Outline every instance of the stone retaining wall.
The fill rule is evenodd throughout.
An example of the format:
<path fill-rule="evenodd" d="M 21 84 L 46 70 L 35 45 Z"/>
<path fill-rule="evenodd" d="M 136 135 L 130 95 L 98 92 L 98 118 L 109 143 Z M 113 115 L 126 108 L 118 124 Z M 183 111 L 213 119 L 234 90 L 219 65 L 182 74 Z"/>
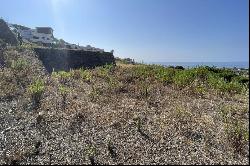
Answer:
<path fill-rule="evenodd" d="M 104 53 L 97 52 L 93 52 L 80 50 L 66 49 L 43 48 L 42 48 L 34 48 L 34 50 L 38 56 L 39 58 L 43 63 L 48 72 L 56 71 L 65 70 L 63 71 L 68 71 L 71 69 L 77 69 L 82 67 L 85 68 L 91 68 L 107 64 L 115 64 L 115 60 L 113 54 L 109 52 L 102 52 Z"/>

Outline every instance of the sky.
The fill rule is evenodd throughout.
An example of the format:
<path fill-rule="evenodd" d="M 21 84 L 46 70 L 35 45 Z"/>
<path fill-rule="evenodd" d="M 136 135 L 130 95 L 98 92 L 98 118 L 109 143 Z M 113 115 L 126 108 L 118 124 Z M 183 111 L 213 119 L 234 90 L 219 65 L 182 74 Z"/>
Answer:
<path fill-rule="evenodd" d="M 55 37 L 71 43 L 79 44 L 84 46 L 89 45 L 109 51 L 114 50 L 114 56 L 123 58 L 128 57 L 140 62 L 237 62 L 241 61 L 245 62 L 249 62 L 249 0 L 1 0 L 0 11 L 0 17 L 11 23 L 19 24 L 33 28 L 40 26 L 49 26 L 53 28 Z"/>

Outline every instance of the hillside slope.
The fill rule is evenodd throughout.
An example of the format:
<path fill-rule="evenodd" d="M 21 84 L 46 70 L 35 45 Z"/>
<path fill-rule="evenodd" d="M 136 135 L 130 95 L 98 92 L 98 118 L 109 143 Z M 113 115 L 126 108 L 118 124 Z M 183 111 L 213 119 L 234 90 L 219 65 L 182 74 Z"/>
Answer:
<path fill-rule="evenodd" d="M 18 40 L 15 35 L 9 28 L 6 22 L 2 19 L 0 19 L 0 40 L 1 40 L 6 43 L 8 43 L 12 45 L 16 45 L 18 44 Z"/>
<path fill-rule="evenodd" d="M 6 65 L 0 71 L 0 164 L 249 164 L 249 137 L 249 107 L 247 81 L 233 74 L 228 71 L 202 68 L 190 70 L 167 69 L 158 66 L 138 65 L 108 66 L 87 70 L 73 70 L 69 72 L 54 72 L 50 75 L 46 73 L 42 64 L 31 50 L 19 50 L 11 49 L 3 52 L 2 58 Z M 231 80 L 225 81 L 226 78 Z"/>

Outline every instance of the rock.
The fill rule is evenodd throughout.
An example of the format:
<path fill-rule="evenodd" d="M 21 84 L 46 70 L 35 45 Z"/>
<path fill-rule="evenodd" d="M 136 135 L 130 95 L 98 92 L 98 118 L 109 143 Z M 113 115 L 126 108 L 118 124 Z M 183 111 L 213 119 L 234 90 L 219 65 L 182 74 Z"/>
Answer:
<path fill-rule="evenodd" d="M 13 45 L 18 45 L 18 43 L 19 43 L 17 38 L 13 32 L 12 32 L 8 26 L 8 24 L 2 19 L 0 19 L 0 39 L 6 43 Z"/>

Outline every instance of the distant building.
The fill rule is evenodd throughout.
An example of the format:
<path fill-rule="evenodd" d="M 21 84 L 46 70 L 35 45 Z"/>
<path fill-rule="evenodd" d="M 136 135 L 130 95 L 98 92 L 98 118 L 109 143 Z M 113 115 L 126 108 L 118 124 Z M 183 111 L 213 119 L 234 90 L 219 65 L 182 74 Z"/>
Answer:
<path fill-rule="evenodd" d="M 78 48 L 81 49 L 85 51 L 98 52 L 102 52 L 100 53 L 104 52 L 104 49 L 96 48 L 89 45 L 85 46 L 87 47 L 81 46 Z"/>
<path fill-rule="evenodd" d="M 103 53 L 104 51 L 104 49 L 97 48 L 90 46 L 92 45 L 87 45 L 86 47 L 73 44 L 66 42 L 62 40 L 58 40 L 54 38 L 53 33 L 53 29 L 50 27 L 36 27 L 35 29 L 31 29 L 27 27 L 20 25 L 14 24 L 10 24 L 9 27 L 13 30 L 11 31 L 15 31 L 18 37 L 20 34 L 22 41 L 26 42 L 41 43 L 45 45 L 58 44 L 59 47 L 61 48 L 74 49 L 78 49 L 86 51 L 96 52 L 100 52 Z"/>
<path fill-rule="evenodd" d="M 20 34 L 22 38 L 22 39 L 36 43 L 52 44 L 54 40 L 53 33 L 53 29 L 49 27 L 36 27 L 36 29 L 17 29 L 17 30 Z"/>

